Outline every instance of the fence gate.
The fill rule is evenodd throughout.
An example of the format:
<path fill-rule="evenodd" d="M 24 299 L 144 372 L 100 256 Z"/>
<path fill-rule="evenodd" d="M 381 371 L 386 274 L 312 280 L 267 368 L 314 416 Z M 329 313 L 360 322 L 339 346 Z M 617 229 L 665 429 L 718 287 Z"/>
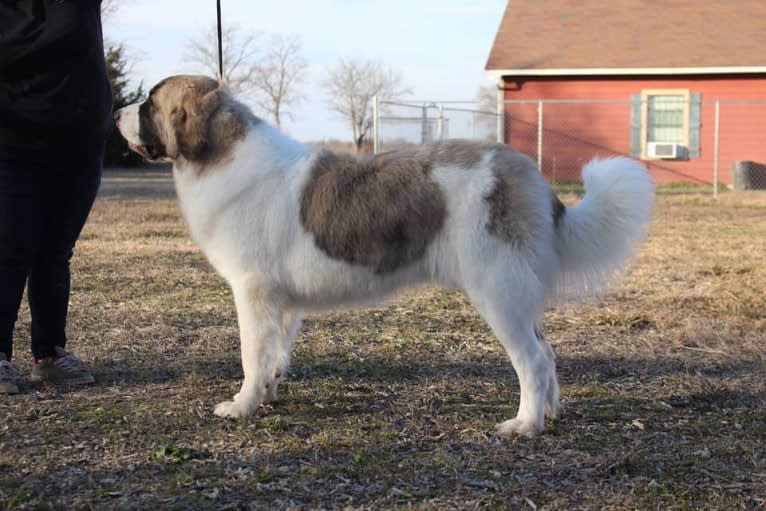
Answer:
<path fill-rule="evenodd" d="M 501 118 L 497 113 L 480 109 L 477 101 L 452 101 L 446 102 L 424 101 L 398 101 L 380 100 L 377 96 L 374 100 L 373 117 L 373 144 L 375 153 L 442 140 L 458 138 L 493 142 L 501 139 L 497 136 L 502 125 Z"/>

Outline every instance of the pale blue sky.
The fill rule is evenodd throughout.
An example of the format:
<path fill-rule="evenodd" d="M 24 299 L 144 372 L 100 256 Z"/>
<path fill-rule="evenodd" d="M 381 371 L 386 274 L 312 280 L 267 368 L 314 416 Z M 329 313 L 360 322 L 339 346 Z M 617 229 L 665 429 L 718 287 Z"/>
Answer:
<path fill-rule="evenodd" d="M 294 119 L 285 123 L 284 130 L 300 140 L 350 139 L 350 130 L 342 119 L 326 108 L 324 95 L 320 86 L 325 70 L 341 57 L 380 60 L 402 73 L 405 84 L 413 91 L 412 98 L 435 100 L 465 100 L 474 98 L 479 87 L 490 82 L 483 69 L 506 3 L 502 0 L 270 0 L 222 0 L 224 23 L 235 23 L 245 29 L 269 33 L 299 36 L 303 44 L 303 54 L 311 66 L 304 84 L 304 100 L 294 109 Z M 201 71 L 183 59 L 187 40 L 205 30 L 215 18 L 215 0 L 117 0 L 122 7 L 104 26 L 107 39 L 126 43 L 135 59 L 134 74 L 148 88 L 167 75 Z"/>

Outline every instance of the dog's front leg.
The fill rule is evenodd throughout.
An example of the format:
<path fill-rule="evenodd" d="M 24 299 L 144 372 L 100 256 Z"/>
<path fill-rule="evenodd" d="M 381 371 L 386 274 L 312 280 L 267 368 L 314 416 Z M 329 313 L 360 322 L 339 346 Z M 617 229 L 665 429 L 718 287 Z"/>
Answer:
<path fill-rule="evenodd" d="M 235 302 L 240 332 L 241 354 L 244 377 L 240 391 L 235 395 L 232 401 L 225 401 L 217 405 L 214 412 L 218 416 L 230 418 L 239 418 L 253 414 L 265 398 L 268 385 L 272 384 L 275 370 L 281 360 L 280 354 L 282 331 L 282 308 L 278 299 L 273 295 L 264 291 L 243 286 L 233 288 Z"/>

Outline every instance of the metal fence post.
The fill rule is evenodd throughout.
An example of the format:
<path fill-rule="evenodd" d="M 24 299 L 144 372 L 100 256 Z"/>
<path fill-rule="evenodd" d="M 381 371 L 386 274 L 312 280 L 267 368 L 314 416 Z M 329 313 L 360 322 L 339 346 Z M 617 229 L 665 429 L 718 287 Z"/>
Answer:
<path fill-rule="evenodd" d="M 714 156 L 713 179 L 713 194 L 714 198 L 718 198 L 718 193 L 720 150 L 720 100 L 716 100 L 715 105 L 714 135 Z"/>
<path fill-rule="evenodd" d="M 538 122 L 537 145 L 537 159 L 538 169 L 541 174 L 543 171 L 542 165 L 543 135 L 543 102 L 541 99 L 538 103 Z"/>
<path fill-rule="evenodd" d="M 437 133 L 437 138 L 440 142 L 444 137 L 444 107 L 441 103 L 436 107 L 438 108 Z"/>
<path fill-rule="evenodd" d="M 380 109 L 379 98 L 376 94 L 373 98 L 373 154 L 378 154 L 380 147 L 379 148 L 380 138 Z"/>

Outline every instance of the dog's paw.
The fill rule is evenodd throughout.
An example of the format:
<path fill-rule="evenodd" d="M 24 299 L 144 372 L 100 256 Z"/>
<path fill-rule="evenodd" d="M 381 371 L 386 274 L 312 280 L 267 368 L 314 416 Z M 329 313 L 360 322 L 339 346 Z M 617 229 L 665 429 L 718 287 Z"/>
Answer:
<path fill-rule="evenodd" d="M 509 438 L 515 435 L 523 436 L 529 438 L 533 438 L 542 432 L 544 428 L 542 424 L 538 424 L 533 421 L 526 421 L 521 419 L 515 418 L 496 425 L 496 434 L 501 437 L 505 438 Z"/>
<path fill-rule="evenodd" d="M 215 405 L 214 414 L 220 417 L 235 419 L 246 417 L 252 414 L 252 410 L 250 407 L 244 406 L 240 403 L 236 401 L 225 401 Z"/>

